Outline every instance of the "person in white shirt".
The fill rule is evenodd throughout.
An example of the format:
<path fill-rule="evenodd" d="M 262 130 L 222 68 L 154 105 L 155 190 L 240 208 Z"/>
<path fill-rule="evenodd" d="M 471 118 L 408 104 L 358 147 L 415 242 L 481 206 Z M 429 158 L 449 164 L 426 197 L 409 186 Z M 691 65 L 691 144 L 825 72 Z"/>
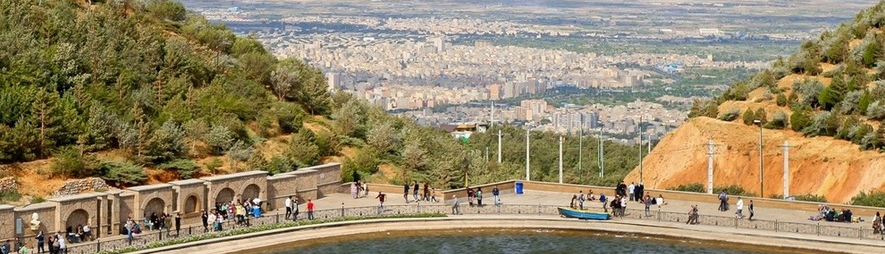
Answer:
<path fill-rule="evenodd" d="M 290 217 L 292 213 L 292 198 L 290 195 L 285 201 L 285 205 L 284 203 L 286 210 L 285 218 L 287 221 Z"/>
<path fill-rule="evenodd" d="M 59 244 L 59 249 L 58 253 L 67 253 L 67 251 L 65 239 L 59 232 L 57 235 L 56 233 L 56 238 Z"/>
<path fill-rule="evenodd" d="M 83 232 L 83 239 L 80 240 L 87 241 L 91 240 L 91 230 L 87 223 L 85 226 L 84 224 L 82 228 Z"/>
<path fill-rule="evenodd" d="M 635 195 L 634 191 L 635 189 L 635 185 L 632 181 L 631 184 L 627 187 L 628 189 L 629 201 L 635 201 Z"/>
<path fill-rule="evenodd" d="M 738 200 L 736 204 L 736 217 L 738 218 L 742 218 L 744 217 L 742 213 L 743 205 L 743 200 L 739 197 L 738 196 Z"/>
<path fill-rule="evenodd" d="M 623 217 L 625 213 L 627 206 L 627 199 L 626 197 L 622 197 L 620 201 L 621 203 L 620 213 L 621 217 Z"/>

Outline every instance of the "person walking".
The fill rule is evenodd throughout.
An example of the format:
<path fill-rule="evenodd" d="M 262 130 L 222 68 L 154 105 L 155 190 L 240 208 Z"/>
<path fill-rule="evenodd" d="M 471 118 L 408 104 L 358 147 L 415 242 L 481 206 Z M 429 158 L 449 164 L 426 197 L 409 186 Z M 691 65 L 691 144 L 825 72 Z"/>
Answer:
<path fill-rule="evenodd" d="M 408 196 L 410 187 L 408 182 L 406 182 L 403 187 L 404 188 L 404 192 L 403 197 L 407 204 L 408 202 L 409 204 Z"/>
<path fill-rule="evenodd" d="M 290 217 L 292 213 L 292 197 L 290 196 L 285 199 L 284 204 L 286 211 L 285 215 L 285 219 L 288 220 Z"/>
<path fill-rule="evenodd" d="M 362 185 L 362 189 L 364 194 L 363 195 L 364 197 L 368 197 L 368 186 L 366 182 L 363 182 Z"/>
<path fill-rule="evenodd" d="M 634 182 L 631 182 L 631 183 L 627 188 L 628 193 L 629 197 L 629 201 L 635 201 L 635 187 L 636 187 Z"/>
<path fill-rule="evenodd" d="M 379 201 L 380 202 L 378 212 L 380 215 L 384 210 L 384 205 L 385 197 L 386 195 L 379 191 L 378 195 L 376 197 Z"/>
<path fill-rule="evenodd" d="M 725 191 L 723 190 L 722 190 L 719 195 L 720 205 L 719 207 L 719 211 L 726 211 L 727 209 L 727 195 Z"/>
<path fill-rule="evenodd" d="M 435 189 L 432 187 L 430 187 L 430 202 L 438 202 L 440 201 L 436 199 L 435 194 Z"/>
<path fill-rule="evenodd" d="M 293 221 L 297 221 L 297 218 L 299 214 L 299 207 L 298 202 L 299 198 L 297 197 L 293 199 L 293 212 L 292 219 Z"/>
<path fill-rule="evenodd" d="M 461 215 L 461 213 L 459 205 L 459 201 L 456 195 L 453 194 L 452 196 L 453 200 L 452 207 L 452 214 L 455 215 Z"/>
<path fill-rule="evenodd" d="M 414 198 L 415 202 L 419 202 L 420 201 L 419 194 L 419 189 L 420 187 L 417 181 L 414 181 L 413 194 L 413 200 Z"/>
<path fill-rule="evenodd" d="M 608 209 L 606 201 L 607 201 L 607 199 L 604 193 L 600 193 L 600 197 L 599 200 L 600 200 L 602 204 L 602 208 L 603 208 L 605 213 L 608 213 Z"/>
<path fill-rule="evenodd" d="M 352 198 L 352 199 L 356 199 L 357 198 L 357 194 L 358 190 L 357 183 L 353 182 L 351 182 L 350 187 Z"/>
<path fill-rule="evenodd" d="M 423 196 L 422 200 L 426 201 L 430 201 L 429 195 L 430 196 L 429 188 L 429 184 L 425 181 L 424 183 L 423 181 Z"/>
<path fill-rule="evenodd" d="M 35 235 L 36 242 L 37 240 L 37 245 L 36 247 L 37 253 L 42 253 L 46 250 L 44 248 L 45 238 L 43 230 L 40 230 L 36 236 Z"/>
<path fill-rule="evenodd" d="M 477 206 L 483 207 L 482 206 L 482 192 L 481 187 L 478 187 L 476 193 L 474 194 L 477 201 Z"/>
<path fill-rule="evenodd" d="M 58 253 L 62 254 L 66 254 L 67 252 L 66 243 L 64 237 L 61 236 L 60 233 L 55 236 L 57 237 L 59 246 Z"/>
<path fill-rule="evenodd" d="M 311 199 L 308 199 L 307 207 L 308 213 L 308 219 L 310 220 L 314 220 L 314 216 L 313 214 L 314 208 L 314 204 L 313 204 Z"/>
<path fill-rule="evenodd" d="M 499 195 L 500 194 L 499 190 L 497 186 L 494 186 L 493 190 L 492 191 L 494 201 L 494 205 L 497 206 L 501 205 L 500 204 L 500 200 Z"/>
<path fill-rule="evenodd" d="M 748 208 L 749 214 L 750 214 L 748 219 L 752 221 L 753 220 L 754 212 L 754 207 L 753 200 L 750 200 L 749 206 Z"/>
<path fill-rule="evenodd" d="M 201 217 L 202 222 L 204 229 L 204 233 L 209 231 L 208 228 L 208 213 L 207 211 L 203 211 Z"/>
<path fill-rule="evenodd" d="M 620 216 L 623 217 L 624 217 L 627 206 L 627 197 L 622 197 L 621 200 L 619 210 L 620 208 Z"/>
<path fill-rule="evenodd" d="M 688 219 L 686 224 L 698 224 L 698 208 L 696 204 L 691 206 L 691 210 L 689 212 L 689 219 Z"/>
<path fill-rule="evenodd" d="M 743 201 L 741 197 L 738 197 L 738 201 L 736 203 L 736 212 L 735 214 L 737 218 L 742 218 L 744 217 L 742 213 L 743 207 Z"/>

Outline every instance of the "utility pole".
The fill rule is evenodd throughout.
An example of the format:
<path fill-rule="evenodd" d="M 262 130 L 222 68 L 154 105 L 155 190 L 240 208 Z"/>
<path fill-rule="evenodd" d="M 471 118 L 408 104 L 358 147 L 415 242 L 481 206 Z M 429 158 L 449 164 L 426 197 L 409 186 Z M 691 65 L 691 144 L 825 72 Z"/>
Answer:
<path fill-rule="evenodd" d="M 713 139 L 709 139 L 708 144 L 708 151 L 707 156 L 708 154 L 707 176 L 707 186 L 706 190 L 707 194 L 713 194 L 713 158 L 715 145 L 712 140 Z"/>
<path fill-rule="evenodd" d="M 583 143 L 583 131 L 584 127 L 583 122 L 583 116 L 582 114 L 581 121 L 581 126 L 579 136 L 579 155 L 578 166 L 579 176 L 584 176 L 583 175 L 582 166 L 582 153 L 583 147 L 582 149 Z M 579 178 L 579 182 L 581 182 L 580 177 Z"/>
<path fill-rule="evenodd" d="M 559 183 L 562 184 L 563 182 L 563 138 L 560 134 L 559 141 Z"/>
<path fill-rule="evenodd" d="M 498 133 L 498 149 L 497 160 L 500 165 L 502 162 L 502 132 L 499 128 Z"/>
<path fill-rule="evenodd" d="M 643 180 L 643 173 L 642 152 L 642 116 L 640 116 L 639 126 L 638 129 L 639 143 L 638 147 L 639 155 L 638 160 L 639 158 L 640 177 L 640 184 L 642 184 Z"/>
<path fill-rule="evenodd" d="M 604 178 L 604 143 L 602 137 L 602 128 L 601 126 L 599 131 L 598 146 L 598 165 L 600 169 L 600 173 L 599 177 L 600 179 Z"/>
<path fill-rule="evenodd" d="M 527 128 L 526 131 L 526 181 L 530 181 L 530 129 Z"/>
<path fill-rule="evenodd" d="M 784 150 L 784 155 L 783 178 L 783 184 L 784 188 L 783 191 L 783 195 L 785 199 L 789 198 L 790 183 L 789 172 L 789 148 L 791 147 L 788 143 L 788 141 L 784 141 L 784 143 L 782 146 Z"/>
<path fill-rule="evenodd" d="M 490 127 L 493 127 L 494 125 L 494 105 L 495 105 L 494 101 L 491 101 L 490 121 Z"/>

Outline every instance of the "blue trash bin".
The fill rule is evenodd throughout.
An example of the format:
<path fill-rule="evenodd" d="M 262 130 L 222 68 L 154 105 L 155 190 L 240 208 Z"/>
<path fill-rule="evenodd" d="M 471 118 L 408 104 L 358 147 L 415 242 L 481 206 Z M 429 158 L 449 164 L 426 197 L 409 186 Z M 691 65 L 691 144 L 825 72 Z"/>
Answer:
<path fill-rule="evenodd" d="M 523 194 L 523 182 L 516 182 L 515 185 L 515 190 L 516 194 Z"/>

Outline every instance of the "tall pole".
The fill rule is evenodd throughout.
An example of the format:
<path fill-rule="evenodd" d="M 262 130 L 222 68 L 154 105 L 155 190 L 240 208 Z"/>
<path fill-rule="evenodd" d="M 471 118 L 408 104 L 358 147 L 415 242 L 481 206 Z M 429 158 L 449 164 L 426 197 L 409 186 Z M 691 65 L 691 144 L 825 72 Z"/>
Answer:
<path fill-rule="evenodd" d="M 643 180 L 643 173 L 642 152 L 642 116 L 640 116 L 639 128 L 638 129 L 639 143 L 638 147 L 639 155 L 638 160 L 639 158 L 638 164 L 639 162 L 640 176 L 640 184 L 642 184 Z"/>
<path fill-rule="evenodd" d="M 559 141 L 559 183 L 562 184 L 563 182 L 563 154 L 562 156 L 563 150 L 563 138 L 560 134 Z"/>
<path fill-rule="evenodd" d="M 784 158 L 783 179 L 783 184 L 784 188 L 783 193 L 784 198 L 788 198 L 789 196 L 790 183 L 789 178 L 789 146 L 788 141 L 785 141 L 783 146 L 784 150 Z"/>
<path fill-rule="evenodd" d="M 494 101 L 491 101 L 491 105 L 490 120 L 490 126 L 493 127 L 494 125 L 494 105 L 495 105 Z"/>
<path fill-rule="evenodd" d="M 602 137 L 602 127 L 600 127 L 598 140 L 599 144 L 598 154 L 599 158 L 598 159 L 600 171 L 600 176 L 599 174 L 600 179 L 605 177 L 604 176 L 604 143 Z"/>
<path fill-rule="evenodd" d="M 530 181 L 530 133 L 530 129 L 527 128 L 526 131 L 526 177 L 526 181 Z"/>
<path fill-rule="evenodd" d="M 579 175 L 583 176 L 582 165 L 582 153 L 583 147 L 582 149 L 583 143 L 583 131 L 584 127 L 583 122 L 583 117 L 582 115 L 581 122 L 581 127 L 579 137 L 579 154 L 578 167 Z"/>
<path fill-rule="evenodd" d="M 760 197 L 764 199 L 764 172 L 763 168 L 764 164 L 763 159 L 763 142 L 762 129 L 763 131 L 762 123 L 763 122 L 759 121 L 759 127 L 760 125 L 759 134 L 760 142 L 759 140 L 760 158 L 760 163 L 759 167 L 760 173 Z"/>
<path fill-rule="evenodd" d="M 709 139 L 708 144 L 708 155 L 707 176 L 707 186 L 706 190 L 707 194 L 713 194 L 713 165 L 714 145 L 712 139 Z"/>
<path fill-rule="evenodd" d="M 498 133 L 498 149 L 497 160 L 500 165 L 502 162 L 502 132 L 499 128 Z"/>

